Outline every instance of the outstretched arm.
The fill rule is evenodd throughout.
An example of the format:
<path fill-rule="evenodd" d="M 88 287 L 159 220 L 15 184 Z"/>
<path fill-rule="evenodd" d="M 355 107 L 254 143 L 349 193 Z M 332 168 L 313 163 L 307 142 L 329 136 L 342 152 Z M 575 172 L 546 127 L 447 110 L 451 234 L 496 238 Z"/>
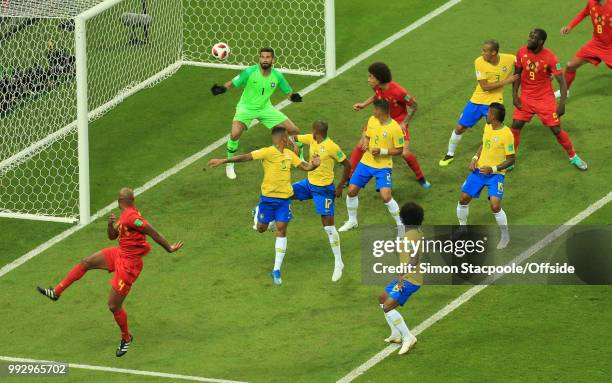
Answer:
<path fill-rule="evenodd" d="M 221 159 L 212 159 L 207 163 L 210 167 L 214 168 L 226 163 L 245 162 L 253 160 L 252 154 L 251 153 L 247 153 L 247 154 L 238 155 L 231 158 Z"/>
<path fill-rule="evenodd" d="M 585 17 L 589 15 L 589 8 L 587 3 L 587 6 L 575 16 L 568 26 L 565 26 L 561 28 L 561 35 L 565 35 L 569 34 L 572 29 L 582 21 Z"/>
<path fill-rule="evenodd" d="M 375 101 L 375 96 L 373 95 L 361 103 L 357 103 L 353 105 L 353 109 L 356 111 L 359 111 L 365 108 Z"/>
<path fill-rule="evenodd" d="M 496 89 L 501 88 L 509 84 L 514 82 L 519 79 L 519 75 L 516 73 L 501 81 L 494 83 L 490 83 L 486 80 L 479 80 L 479 84 L 481 88 L 485 91 L 491 91 Z"/>
<path fill-rule="evenodd" d="M 168 253 L 172 253 L 177 251 L 183 246 L 183 242 L 181 241 L 171 244 L 166 240 L 164 236 L 159 233 L 149 224 L 147 224 L 142 231 L 144 234 L 148 235 L 156 242 L 165 249 Z"/>

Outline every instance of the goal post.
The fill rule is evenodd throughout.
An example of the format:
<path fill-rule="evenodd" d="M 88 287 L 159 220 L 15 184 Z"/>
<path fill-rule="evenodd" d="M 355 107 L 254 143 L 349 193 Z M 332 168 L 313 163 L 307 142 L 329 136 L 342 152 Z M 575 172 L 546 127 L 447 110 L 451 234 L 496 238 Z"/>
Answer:
<path fill-rule="evenodd" d="M 335 76 L 335 29 L 334 0 L 276 0 L 266 3 L 249 0 L 69 0 L 46 2 L 34 0 L 3 0 L 0 9 L 0 110 L 0 217 L 32 219 L 87 224 L 91 218 L 89 167 L 89 127 L 92 122 L 134 94 L 172 75 L 183 65 L 241 69 L 256 62 L 259 47 L 272 46 L 277 52 L 277 69 L 287 73 L 318 76 Z M 211 46 L 218 41 L 226 41 L 233 50 L 226 61 L 216 60 L 211 54 Z"/>

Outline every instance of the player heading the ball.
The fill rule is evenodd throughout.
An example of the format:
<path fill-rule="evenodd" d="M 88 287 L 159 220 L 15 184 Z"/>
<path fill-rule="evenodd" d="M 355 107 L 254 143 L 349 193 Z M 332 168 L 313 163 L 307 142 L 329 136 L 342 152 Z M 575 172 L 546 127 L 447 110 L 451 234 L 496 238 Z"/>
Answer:
<path fill-rule="evenodd" d="M 88 257 L 82 259 L 55 288 L 37 288 L 39 292 L 56 302 L 66 289 L 73 283 L 77 281 L 89 270 L 99 269 L 114 273 L 111 283 L 111 288 L 108 300 L 108 307 L 121 331 L 121 340 L 116 352 L 117 357 L 124 356 L 134 338 L 128 331 L 127 313 L 122 307 L 125 299 L 142 271 L 143 265 L 143 257 L 149 253 L 150 247 L 145 237 L 149 236 L 169 253 L 177 252 L 183 245 L 182 241 L 171 244 L 159 233 L 152 226 L 140 213 L 134 205 L 134 194 L 132 189 L 122 188 L 118 194 L 118 203 L 121 213 L 118 221 L 113 213 L 108 217 L 107 234 L 110 240 L 118 239 L 119 246 L 105 248 Z"/>
<path fill-rule="evenodd" d="M 210 90 L 214 96 L 222 94 L 232 87 L 245 87 L 238 103 L 232 123 L 230 138 L 227 143 L 227 158 L 233 157 L 237 152 L 241 135 L 251 124 L 256 119 L 269 129 L 276 127 L 284 127 L 291 137 L 299 134 L 299 129 L 285 114 L 273 107 L 270 99 L 276 89 L 280 89 L 293 102 L 301 102 L 302 98 L 299 93 L 295 93 L 283 75 L 273 67 L 275 60 L 274 48 L 264 47 L 259 50 L 259 63 L 245 69 L 231 80 L 222 85 L 214 84 Z M 226 174 L 228 178 L 235 179 L 234 163 L 229 162 L 226 166 Z M 300 145 L 295 145 L 291 138 L 289 144 L 295 147 L 297 152 Z"/>

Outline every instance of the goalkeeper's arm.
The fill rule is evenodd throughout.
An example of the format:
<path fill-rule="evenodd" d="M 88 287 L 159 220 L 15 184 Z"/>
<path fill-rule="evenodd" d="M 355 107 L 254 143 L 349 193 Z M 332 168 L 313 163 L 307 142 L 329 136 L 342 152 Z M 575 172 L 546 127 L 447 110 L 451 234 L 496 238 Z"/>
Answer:
<path fill-rule="evenodd" d="M 231 80 L 222 85 L 218 85 L 216 82 L 211 88 L 211 91 L 214 97 L 215 96 L 216 96 L 224 93 L 233 86 L 233 84 Z"/>

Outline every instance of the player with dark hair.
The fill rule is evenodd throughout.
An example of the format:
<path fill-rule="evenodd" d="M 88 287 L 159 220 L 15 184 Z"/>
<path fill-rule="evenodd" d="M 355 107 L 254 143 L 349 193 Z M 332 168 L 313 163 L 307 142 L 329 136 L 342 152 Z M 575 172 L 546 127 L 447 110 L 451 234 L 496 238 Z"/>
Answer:
<path fill-rule="evenodd" d="M 409 136 L 408 127 L 417 109 L 417 104 L 413 96 L 397 83 L 392 80 L 391 72 L 388 66 L 381 62 L 375 62 L 368 67 L 368 83 L 375 93 L 366 100 L 360 103 L 356 103 L 353 107 L 356 111 L 362 110 L 377 99 L 385 99 L 390 105 L 390 115 L 400 126 L 404 133 L 405 142 L 402 157 L 415 174 L 417 180 L 422 187 L 426 189 L 432 187 L 423 174 L 415 154 L 410 151 L 409 146 Z M 350 161 L 354 172 L 364 153 L 360 142 L 359 141 L 353 150 Z"/>
<path fill-rule="evenodd" d="M 464 132 L 478 123 L 482 118 L 487 116 L 489 105 L 494 102 L 503 103 L 503 87 L 517 80 L 520 77 L 512 74 L 512 68 L 515 60 L 515 56 L 510 54 L 499 53 L 500 46 L 498 41 L 491 39 L 484 42 L 482 46 L 481 56 L 474 60 L 474 66 L 477 84 L 470 100 L 464 108 L 457 125 L 451 134 L 448 144 L 447 154 L 439 162 L 440 166 L 445 167 L 449 165 L 454 159 L 455 152 Z"/>
<path fill-rule="evenodd" d="M 389 116 L 390 105 L 385 99 L 377 99 L 373 101 L 374 115 L 370 117 L 365 127 L 361 141 L 361 148 L 365 153 L 351 177 L 346 200 L 348 215 L 348 219 L 339 230 L 341 233 L 358 227 L 357 215 L 358 203 L 358 193 L 373 177 L 376 181 L 376 189 L 396 223 L 399 237 L 403 237 L 404 229 L 399 216 L 399 206 L 392 196 L 392 172 L 393 162 L 392 157 L 402 154 L 404 146 L 404 134 L 398 122 Z"/>
<path fill-rule="evenodd" d="M 568 155 L 571 164 L 580 170 L 587 170 L 587 164 L 576 153 L 567 132 L 561 128 L 560 118 L 565 112 L 565 106 L 567 91 L 566 83 L 562 73 L 560 64 L 553 52 L 544 47 L 547 35 L 544 30 L 537 28 L 530 32 L 527 45 L 519 49 L 516 56 L 515 71 L 522 79 L 513 83 L 513 99 L 515 108 L 513 114 L 512 130 L 515 140 L 515 150 L 519 147 L 521 130 L 532 118 L 536 113 L 543 124 L 551 130 L 560 145 L 564 148 Z M 552 86 L 551 77 L 555 78 L 559 84 L 561 96 L 557 106 Z M 519 87 L 522 91 L 519 97 Z"/>
<path fill-rule="evenodd" d="M 255 118 L 269 129 L 277 126 L 285 128 L 291 136 L 297 135 L 299 131 L 298 127 L 282 112 L 273 107 L 270 99 L 276 89 L 280 88 L 282 92 L 288 95 L 290 100 L 294 102 L 301 102 L 302 98 L 299 93 L 295 93 L 283 75 L 273 67 L 275 60 L 275 54 L 273 48 L 265 47 L 259 50 L 259 63 L 245 69 L 231 80 L 222 85 L 213 84 L 211 91 L 214 96 L 224 93 L 232 87 L 245 87 L 236 109 L 232 124 L 231 134 L 227 144 L 227 158 L 233 157 L 238 149 L 240 136 L 247 129 Z M 226 176 L 231 179 L 236 179 L 233 162 L 228 162 L 226 166 Z M 294 145 L 291 139 L 289 144 Z"/>
<path fill-rule="evenodd" d="M 289 137 L 286 129 L 282 127 L 274 127 L 271 131 L 273 145 L 241 155 L 224 159 L 211 159 L 207 164 L 213 168 L 228 163 L 243 162 L 261 159 L 264 171 L 263 181 L 261 185 L 261 195 L 256 214 L 257 220 L 257 230 L 261 233 L 267 231 L 270 223 L 274 220 L 276 229 L 275 258 L 274 267 L 271 274 L 275 285 L 282 285 L 281 272 L 280 272 L 287 246 L 287 227 L 293 216 L 291 210 L 291 198 L 294 193 L 291 182 L 291 167 L 297 167 L 308 172 L 315 170 L 320 164 L 320 156 L 314 156 L 309 163 L 303 161 L 292 151 L 288 149 Z"/>
<path fill-rule="evenodd" d="M 331 281 L 336 282 L 341 278 L 344 265 L 342 259 L 339 235 L 334 222 L 335 208 L 335 198 L 341 196 L 343 186 L 349 178 L 351 166 L 346 156 L 339 146 L 328 136 L 328 125 L 326 121 L 318 120 L 312 124 L 312 134 L 297 135 L 295 140 L 309 146 L 309 158 L 311 162 L 317 156 L 320 160 L 320 166 L 309 172 L 307 178 L 292 184 L 294 194 L 293 198 L 301 201 L 312 199 L 314 203 L 316 213 L 320 215 L 323 228 L 327 234 L 334 258 L 334 269 Z M 334 168 L 336 163 L 343 164 L 343 175 L 336 188 L 334 184 Z"/>
<path fill-rule="evenodd" d="M 123 308 L 123 303 L 142 270 L 143 264 L 142 258 L 148 254 L 150 247 L 146 240 L 147 235 L 160 245 L 169 253 L 177 252 L 183 245 L 182 241 L 171 244 L 144 219 L 134 204 L 134 194 L 131 188 L 123 188 L 119 191 L 118 202 L 121 213 L 118 222 L 112 212 L 109 218 L 107 229 L 108 239 L 113 240 L 118 238 L 119 246 L 109 247 L 81 260 L 55 288 L 37 288 L 39 292 L 54 301 L 58 300 L 63 293 L 70 285 L 78 280 L 89 270 L 98 269 L 106 270 L 114 273 L 111 284 L 108 306 L 121 330 L 121 341 L 116 351 L 116 356 L 121 358 L 127 352 L 133 338 L 128 329 L 127 313 Z"/>
<path fill-rule="evenodd" d="M 469 165 L 471 172 L 462 186 L 460 200 L 457 206 L 457 216 L 461 226 L 467 225 L 469 210 L 469 204 L 472 198 L 479 198 L 482 189 L 486 186 L 488 190 L 489 202 L 495 218 L 501 230 L 501 238 L 497 246 L 498 249 L 504 249 L 508 244 L 510 239 L 506 214 L 500 205 L 504 191 L 504 180 L 507 169 L 515 165 L 515 156 L 514 138 L 510 129 L 503 124 L 505 116 L 505 107 L 499 103 L 492 103 L 489 107 L 487 119 L 489 123 L 485 125 L 482 143 Z"/>
<path fill-rule="evenodd" d="M 586 17 L 590 15 L 593 27 L 593 34 L 591 40 L 583 46 L 567 64 L 564 74 L 567 85 L 569 96 L 569 89 L 576 76 L 576 70 L 586 63 L 590 63 L 596 66 L 602 61 L 612 70 L 612 1 L 606 0 L 588 0 L 586 5 L 583 10 L 578 13 L 568 26 L 561 28 L 561 34 L 566 35 Z M 556 91 L 555 95 L 560 98 L 560 91 Z"/>
<path fill-rule="evenodd" d="M 379 303 L 384 313 L 387 322 L 391 330 L 391 335 L 384 341 L 390 343 L 401 343 L 399 355 L 406 354 L 417 341 L 416 337 L 411 333 L 401 314 L 396 310 L 398 306 L 403 306 L 414 292 L 419 290 L 423 282 L 423 277 L 420 271 L 420 258 L 421 254 L 402 251 L 399 255 L 400 266 L 412 268 L 405 273 L 399 273 L 398 277 L 388 284 L 383 292 L 379 295 Z M 418 243 L 424 239 L 423 233 L 421 230 L 421 226 L 424 219 L 424 211 L 422 207 L 417 204 L 412 202 L 408 202 L 401 207 L 400 214 L 401 221 L 405 228 L 405 239 L 414 244 L 407 247 L 412 249 L 419 248 Z"/>

